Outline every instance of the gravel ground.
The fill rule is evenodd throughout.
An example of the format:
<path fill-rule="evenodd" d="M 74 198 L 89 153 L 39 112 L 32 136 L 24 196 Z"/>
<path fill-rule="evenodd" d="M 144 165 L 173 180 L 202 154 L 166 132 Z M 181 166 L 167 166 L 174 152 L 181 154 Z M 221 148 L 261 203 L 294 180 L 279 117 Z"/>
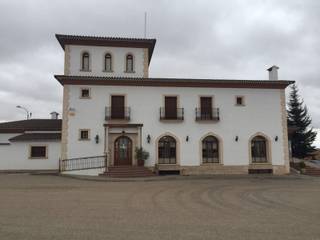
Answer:
<path fill-rule="evenodd" d="M 182 239 L 186 240 L 191 239 L 243 239 L 248 240 L 255 239 L 320 239 L 320 178 L 306 177 L 215 177 L 203 179 L 172 180 L 148 182 L 100 182 L 79 180 L 56 176 L 38 176 L 23 174 L 0 174 L 0 240 L 18 240 L 75 239 L 79 240 L 98 239 Z"/>

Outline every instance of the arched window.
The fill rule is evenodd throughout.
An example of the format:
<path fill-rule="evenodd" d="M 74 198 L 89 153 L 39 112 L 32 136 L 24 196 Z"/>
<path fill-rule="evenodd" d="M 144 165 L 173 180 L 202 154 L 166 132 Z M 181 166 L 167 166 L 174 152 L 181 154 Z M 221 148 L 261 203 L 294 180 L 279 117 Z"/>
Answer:
<path fill-rule="evenodd" d="M 161 164 L 175 164 L 176 162 L 176 141 L 173 137 L 169 136 L 165 136 L 161 138 L 160 139 L 158 143 L 158 163 Z"/>
<path fill-rule="evenodd" d="M 126 72 L 132 72 L 134 71 L 133 66 L 133 55 L 129 54 L 126 56 Z"/>
<path fill-rule="evenodd" d="M 202 140 L 202 157 L 203 163 L 219 163 L 219 142 L 217 138 L 213 136 L 208 136 Z"/>
<path fill-rule="evenodd" d="M 89 71 L 89 54 L 88 52 L 84 52 L 82 55 L 82 70 L 85 71 Z"/>
<path fill-rule="evenodd" d="M 267 162 L 267 140 L 262 136 L 255 136 L 251 141 L 251 150 L 252 162 L 255 163 L 263 163 Z"/>
<path fill-rule="evenodd" d="M 108 54 L 105 54 L 105 64 L 104 68 L 105 66 L 105 71 L 107 72 L 111 72 L 112 70 L 112 57 L 110 53 L 106 53 Z"/>

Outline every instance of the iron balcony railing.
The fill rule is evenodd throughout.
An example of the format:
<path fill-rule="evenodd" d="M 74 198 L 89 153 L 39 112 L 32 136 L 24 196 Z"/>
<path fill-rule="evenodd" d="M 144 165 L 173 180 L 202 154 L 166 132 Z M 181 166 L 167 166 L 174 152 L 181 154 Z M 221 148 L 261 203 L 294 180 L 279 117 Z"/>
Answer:
<path fill-rule="evenodd" d="M 62 172 L 67 171 L 84 170 L 91 169 L 106 168 L 107 166 L 107 158 L 106 154 L 101 156 L 95 156 L 76 158 L 72 158 L 68 159 L 60 160 L 60 171 Z"/>
<path fill-rule="evenodd" d="M 130 115 L 131 111 L 130 107 L 106 107 L 105 110 L 105 120 L 125 120 L 129 121 L 130 119 Z"/>
<path fill-rule="evenodd" d="M 160 120 L 184 120 L 184 108 L 166 109 L 165 107 L 161 107 L 160 110 Z"/>
<path fill-rule="evenodd" d="M 203 121 L 207 120 L 218 121 L 220 120 L 220 117 L 219 108 L 212 108 L 206 109 L 196 108 L 195 111 L 196 117 L 196 121 Z"/>

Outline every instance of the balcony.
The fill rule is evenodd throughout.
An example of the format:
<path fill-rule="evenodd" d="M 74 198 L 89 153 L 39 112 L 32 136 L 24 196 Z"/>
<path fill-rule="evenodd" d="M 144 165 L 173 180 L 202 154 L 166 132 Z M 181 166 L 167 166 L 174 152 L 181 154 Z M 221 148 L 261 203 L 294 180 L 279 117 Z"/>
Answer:
<path fill-rule="evenodd" d="M 106 107 L 105 110 L 105 120 L 124 120 L 129 121 L 130 119 L 130 107 Z"/>
<path fill-rule="evenodd" d="M 184 108 L 167 108 L 161 107 L 160 110 L 160 120 L 180 120 L 180 121 L 184 120 Z"/>
<path fill-rule="evenodd" d="M 196 108 L 195 111 L 196 117 L 196 121 L 218 121 L 220 120 L 219 109 L 220 108 L 212 108 L 206 109 Z"/>

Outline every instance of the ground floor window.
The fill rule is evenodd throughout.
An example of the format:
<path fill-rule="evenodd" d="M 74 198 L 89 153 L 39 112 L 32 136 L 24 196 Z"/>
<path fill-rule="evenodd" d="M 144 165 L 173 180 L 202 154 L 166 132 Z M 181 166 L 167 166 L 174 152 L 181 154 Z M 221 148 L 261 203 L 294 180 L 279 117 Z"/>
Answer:
<path fill-rule="evenodd" d="M 263 163 L 267 162 L 267 142 L 265 138 L 261 136 L 257 136 L 253 138 L 251 142 L 251 148 L 252 162 L 255 163 Z"/>
<path fill-rule="evenodd" d="M 30 156 L 28 157 L 33 158 L 47 158 L 47 146 L 30 146 Z"/>
<path fill-rule="evenodd" d="M 217 138 L 213 136 L 208 136 L 202 140 L 202 157 L 203 163 L 219 163 L 219 142 Z"/>
<path fill-rule="evenodd" d="M 165 136 L 161 138 L 160 139 L 158 143 L 158 163 L 161 164 L 176 164 L 176 141 L 173 137 L 169 136 Z"/>

